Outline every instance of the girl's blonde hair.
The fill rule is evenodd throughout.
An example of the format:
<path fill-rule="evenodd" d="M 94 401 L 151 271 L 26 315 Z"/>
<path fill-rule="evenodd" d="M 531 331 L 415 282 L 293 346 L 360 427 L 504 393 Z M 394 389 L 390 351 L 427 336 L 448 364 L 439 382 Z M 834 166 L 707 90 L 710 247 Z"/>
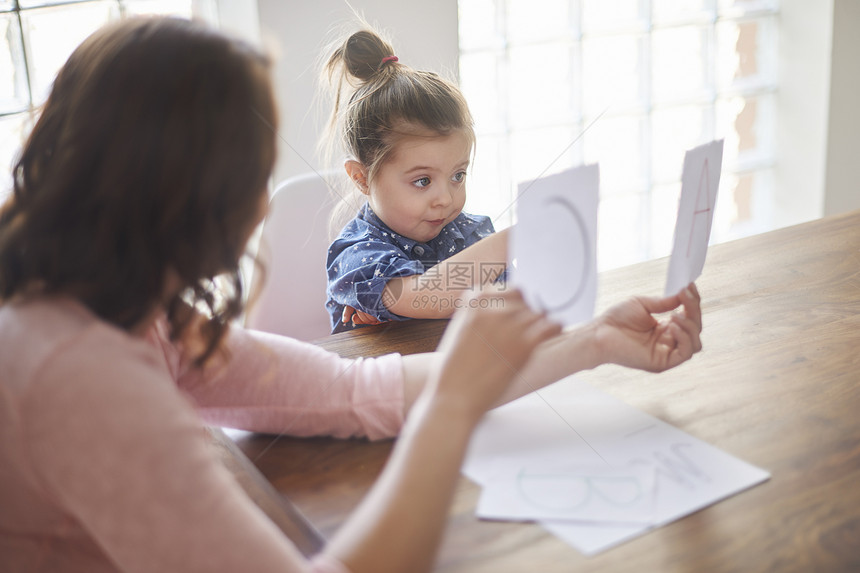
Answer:
<path fill-rule="evenodd" d="M 472 117 L 464 97 L 456 84 L 433 72 L 416 70 L 398 61 L 393 47 L 375 31 L 368 27 L 350 35 L 335 48 L 323 67 L 323 79 L 330 89 L 334 100 L 327 131 L 328 157 L 335 155 L 335 148 L 366 167 L 369 181 L 373 180 L 379 169 L 392 155 L 398 142 L 405 136 L 443 136 L 458 131 L 465 133 L 471 142 L 475 140 Z"/>

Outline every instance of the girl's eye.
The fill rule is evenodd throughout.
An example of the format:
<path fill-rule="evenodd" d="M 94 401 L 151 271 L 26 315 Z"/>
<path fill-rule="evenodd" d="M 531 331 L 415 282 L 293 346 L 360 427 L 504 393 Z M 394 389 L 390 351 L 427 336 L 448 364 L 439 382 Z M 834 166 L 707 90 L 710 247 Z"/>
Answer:
<path fill-rule="evenodd" d="M 413 181 L 413 185 L 417 187 L 422 188 L 429 186 L 430 182 L 430 178 L 425 176 Z"/>
<path fill-rule="evenodd" d="M 466 177 L 467 173 L 464 171 L 462 171 L 457 173 L 452 177 L 453 182 L 458 182 L 458 183 L 463 181 Z"/>

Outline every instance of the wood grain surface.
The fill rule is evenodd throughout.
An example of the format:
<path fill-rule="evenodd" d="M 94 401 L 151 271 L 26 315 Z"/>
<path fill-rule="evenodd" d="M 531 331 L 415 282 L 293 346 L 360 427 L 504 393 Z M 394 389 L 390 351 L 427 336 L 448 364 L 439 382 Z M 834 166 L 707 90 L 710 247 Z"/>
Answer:
<path fill-rule="evenodd" d="M 580 375 L 584 380 L 663 420 L 772 474 L 770 481 L 591 558 L 582 555 L 536 525 L 486 522 L 473 517 L 479 488 L 462 477 L 452 507 L 436 570 L 450 572 L 544 572 L 591 571 L 614 572 L 762 571 L 860 571 L 860 215 L 858 211 L 711 247 L 699 287 L 703 298 L 704 350 L 679 368 L 657 375 L 607 365 Z M 392 442 L 371 443 L 360 440 L 308 439 L 254 435 L 239 440 L 237 444 L 277 491 L 287 496 L 324 536 L 330 536 L 357 504 L 382 469 Z M 405 353 L 433 350 L 446 321 L 412 321 L 368 328 L 319 340 L 317 344 L 346 356 L 372 356 L 394 351 Z M 598 311 L 629 295 L 661 295 L 668 263 L 667 258 L 601 273 Z"/>

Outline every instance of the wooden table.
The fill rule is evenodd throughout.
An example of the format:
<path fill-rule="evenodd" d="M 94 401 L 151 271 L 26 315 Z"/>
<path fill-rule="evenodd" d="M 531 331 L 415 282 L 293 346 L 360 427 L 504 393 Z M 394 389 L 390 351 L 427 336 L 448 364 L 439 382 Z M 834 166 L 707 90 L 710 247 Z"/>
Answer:
<path fill-rule="evenodd" d="M 772 473 L 772 480 L 589 559 L 535 525 L 482 522 L 473 516 L 479 488 L 462 477 L 451 510 L 436 570 L 450 572 L 515 572 L 610 571 L 614 572 L 761 571 L 860 571 L 860 215 L 858 211 L 712 247 L 699 286 L 704 300 L 704 350 L 688 363 L 658 376 L 607 365 L 581 375 L 586 381 L 687 432 Z M 363 496 L 380 471 L 390 451 L 392 442 L 252 436 L 239 440 L 237 444 L 275 488 L 290 499 L 323 536 L 330 536 Z M 414 321 L 331 336 L 317 344 L 346 356 L 433 350 L 446 321 Z M 664 258 L 600 274 L 599 310 L 631 294 L 661 294 L 668 262 Z M 261 500 L 275 514 L 283 499 Z"/>

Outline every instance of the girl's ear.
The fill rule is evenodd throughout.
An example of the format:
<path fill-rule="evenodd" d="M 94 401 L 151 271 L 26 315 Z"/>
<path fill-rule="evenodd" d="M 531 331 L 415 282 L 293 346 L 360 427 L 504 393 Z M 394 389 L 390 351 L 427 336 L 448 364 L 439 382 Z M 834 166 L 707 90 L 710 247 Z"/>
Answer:
<path fill-rule="evenodd" d="M 344 167 L 349 177 L 363 194 L 369 194 L 369 189 L 367 181 L 367 170 L 365 166 L 359 162 L 351 159 L 345 161 Z"/>

